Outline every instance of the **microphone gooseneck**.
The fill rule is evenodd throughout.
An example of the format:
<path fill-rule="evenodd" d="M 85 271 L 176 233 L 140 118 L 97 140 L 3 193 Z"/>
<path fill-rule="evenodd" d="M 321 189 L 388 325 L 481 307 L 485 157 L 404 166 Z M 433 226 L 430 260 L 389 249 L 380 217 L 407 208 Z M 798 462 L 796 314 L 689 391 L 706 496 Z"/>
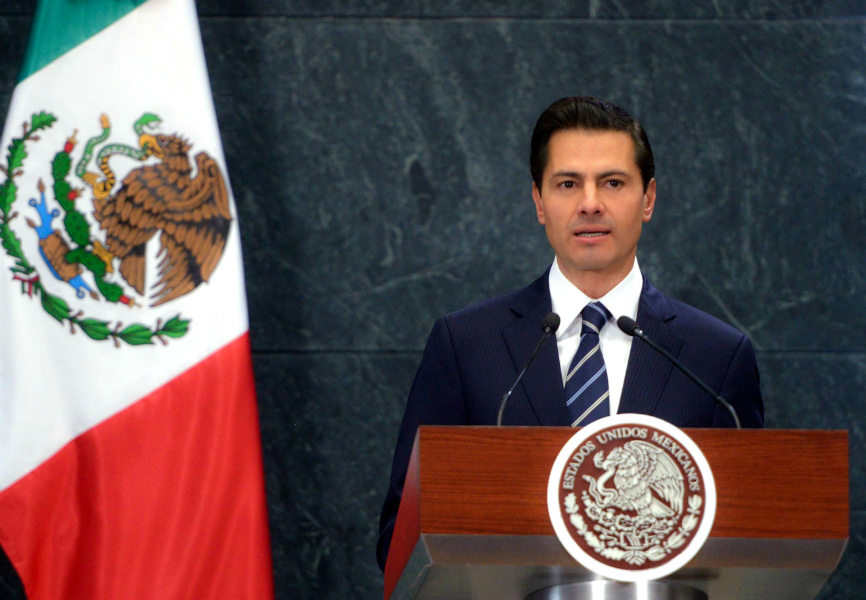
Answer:
<path fill-rule="evenodd" d="M 560 318 L 558 314 L 551 312 L 542 319 L 542 330 L 543 334 L 534 351 L 521 370 L 513 384 L 502 398 L 499 409 L 497 419 L 497 426 L 501 426 L 503 414 L 509 398 L 527 370 L 539 352 L 543 344 L 551 334 L 556 332 L 560 324 Z"/>
<path fill-rule="evenodd" d="M 691 372 L 679 361 L 665 349 L 648 338 L 640 328 L 634 319 L 627 316 L 620 316 L 617 320 L 617 325 L 621 331 L 630 336 L 637 337 L 664 356 L 697 385 L 712 397 L 719 403 L 726 408 L 733 418 L 737 429 L 741 429 L 740 420 L 735 410 L 726 400 L 716 393 L 707 385 Z"/>

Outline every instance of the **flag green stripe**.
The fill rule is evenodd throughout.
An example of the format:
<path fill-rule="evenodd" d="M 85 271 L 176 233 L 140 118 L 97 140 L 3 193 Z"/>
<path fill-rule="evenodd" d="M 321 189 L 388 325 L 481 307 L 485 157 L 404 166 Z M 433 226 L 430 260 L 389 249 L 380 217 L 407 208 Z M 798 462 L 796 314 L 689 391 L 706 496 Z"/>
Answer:
<path fill-rule="evenodd" d="M 130 12 L 147 0 L 39 0 L 23 66 L 19 78 L 20 82 L 79 44 L 87 40 Z"/>

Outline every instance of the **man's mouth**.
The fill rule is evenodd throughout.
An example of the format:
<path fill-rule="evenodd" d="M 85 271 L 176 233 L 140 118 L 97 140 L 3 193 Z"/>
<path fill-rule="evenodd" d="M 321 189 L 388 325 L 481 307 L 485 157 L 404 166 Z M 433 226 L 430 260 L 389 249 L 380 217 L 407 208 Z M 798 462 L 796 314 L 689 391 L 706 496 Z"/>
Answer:
<path fill-rule="evenodd" d="M 601 236 L 606 235 L 610 232 L 604 232 L 598 231 L 600 232 L 580 232 L 576 234 L 579 237 L 599 237 Z"/>

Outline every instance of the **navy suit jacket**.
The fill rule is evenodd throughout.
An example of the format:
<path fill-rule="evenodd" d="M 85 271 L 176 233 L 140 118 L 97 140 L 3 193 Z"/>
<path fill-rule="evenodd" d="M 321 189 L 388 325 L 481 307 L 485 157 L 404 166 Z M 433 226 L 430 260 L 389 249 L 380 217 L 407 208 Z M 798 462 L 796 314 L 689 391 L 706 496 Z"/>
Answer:
<path fill-rule="evenodd" d="M 389 488 L 382 511 L 377 556 L 383 571 L 413 444 L 418 425 L 495 425 L 500 401 L 542 336 L 541 320 L 552 310 L 547 273 L 528 286 L 438 319 L 433 327 L 412 387 L 397 442 Z M 683 364 L 734 407 L 744 427 L 763 427 L 763 405 L 754 350 L 746 336 L 710 315 L 663 295 L 644 278 L 636 320 L 647 336 L 677 357 Z M 639 340 L 632 342 L 618 413 L 639 413 L 652 415 L 680 427 L 732 427 L 734 422 L 729 413 L 652 348 Z M 503 418 L 503 425 L 569 426 L 556 342 L 548 340 L 511 397 Z"/>

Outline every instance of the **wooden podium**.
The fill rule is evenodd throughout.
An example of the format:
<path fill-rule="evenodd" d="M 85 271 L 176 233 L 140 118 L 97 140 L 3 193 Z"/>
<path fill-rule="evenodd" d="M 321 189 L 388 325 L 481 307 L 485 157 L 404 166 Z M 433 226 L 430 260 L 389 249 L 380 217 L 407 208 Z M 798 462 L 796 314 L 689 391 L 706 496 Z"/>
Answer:
<path fill-rule="evenodd" d="M 546 495 L 549 473 L 558 452 L 576 430 L 568 428 L 496 427 L 426 427 L 421 427 L 415 441 L 385 573 L 385 600 L 522 600 L 535 590 L 560 584 L 599 578 L 571 558 L 556 538 L 548 514 Z M 848 431 L 685 429 L 708 459 L 716 481 L 718 504 L 711 535 L 695 559 L 666 580 L 689 585 L 708 593 L 710 600 L 783 598 L 790 600 L 814 598 L 838 562 L 849 536 Z"/>

